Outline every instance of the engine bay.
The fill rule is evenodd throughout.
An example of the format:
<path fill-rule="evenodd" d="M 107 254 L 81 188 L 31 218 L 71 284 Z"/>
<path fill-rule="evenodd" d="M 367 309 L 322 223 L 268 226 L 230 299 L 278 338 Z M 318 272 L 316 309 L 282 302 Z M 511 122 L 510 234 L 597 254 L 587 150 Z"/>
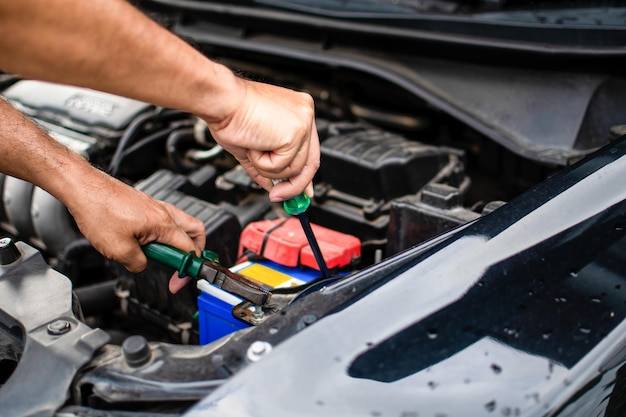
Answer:
<path fill-rule="evenodd" d="M 565 182 L 559 174 L 626 133 L 622 110 L 626 105 L 626 85 L 620 65 L 624 52 L 617 7 L 552 10 L 553 4 L 534 4 L 518 10 L 519 2 L 482 2 L 486 15 L 463 14 L 477 5 L 449 2 L 237 2 L 142 0 L 132 2 L 153 20 L 242 77 L 310 93 L 314 100 L 322 163 L 314 179 L 315 194 L 306 211 L 329 273 L 325 272 L 296 218 L 275 202 L 213 138 L 205 122 L 191 114 L 93 90 L 26 79 L 0 70 L 0 95 L 53 137 L 106 173 L 160 201 L 168 202 L 200 220 L 205 225 L 206 249 L 198 259 L 182 253 L 180 268 L 150 259 L 147 268 L 137 275 L 99 254 L 81 234 L 66 206 L 45 191 L 24 181 L 0 173 L 0 415 L 66 417 L 165 417 L 201 415 L 215 394 L 232 415 L 328 415 L 348 404 L 345 415 L 448 416 L 438 406 L 452 404 L 462 416 L 477 410 L 506 415 L 523 415 L 513 404 L 533 404 L 543 416 L 549 409 L 536 386 L 556 387 L 553 393 L 580 388 L 571 397 L 587 403 L 588 386 L 602 387 L 601 403 L 616 401 L 608 393 L 621 379 L 571 380 L 566 365 L 576 363 L 623 318 L 622 259 L 623 205 L 586 224 L 569 215 L 581 232 L 559 230 L 561 208 L 533 211 L 585 177 L 586 166 Z M 202 265 L 188 285 L 175 295 L 168 291 L 169 278 L 189 262 Z M 574 215 L 591 193 L 584 185 L 562 202 Z M 469 237 L 457 252 L 436 249 L 466 231 Z M 623 141 L 599 155 L 606 165 L 626 149 Z M 262 358 L 283 348 L 291 349 L 277 373 L 279 357 Z M 526 231 L 523 216 L 532 210 L 540 221 Z M 267 404 L 264 412 L 235 403 L 248 394 L 249 404 Z M 588 224 L 598 228 L 609 244 L 604 250 Z M 582 236 L 583 244 L 555 244 L 571 235 Z M 484 248 L 478 245 L 504 230 L 510 233 Z M 272 402 L 286 398 L 294 404 L 280 411 Z M 433 7 L 452 14 L 408 13 Z M 502 368 L 504 363 L 517 363 L 523 375 Z M 370 5 L 386 11 L 399 9 L 402 13 L 371 14 Z M 558 240 L 540 240 L 552 229 L 558 229 Z M 524 242 L 539 246 L 524 259 Z M 509 218 L 488 216 L 503 207 Z M 244 379 L 242 390 L 223 394 Z M 369 12 L 350 14 L 356 3 Z M 403 384 L 410 373 L 420 385 Z M 509 390 L 524 398 L 509 402 Z M 415 276 L 404 274 L 420 261 Z M 495 265 L 485 280 L 478 273 Z M 574 401 L 553 412 L 565 414 Z M 103 229 L 118 225 L 101 218 Z M 452 357 L 452 367 L 435 366 Z M 596 245 L 597 260 L 585 245 Z M 479 376 L 465 363 L 482 367 Z M 587 325 L 590 316 L 603 325 Z M 294 363 L 306 363 L 298 375 Z M 500 7 L 512 14 L 491 13 Z M 293 380 L 273 380 L 277 374 Z"/>
<path fill-rule="evenodd" d="M 70 394 L 64 401 L 42 398 L 45 407 L 65 406 L 61 415 L 79 415 L 93 409 L 156 413 L 180 413 L 213 390 L 238 369 L 259 359 L 272 348 L 256 333 L 288 337 L 314 323 L 320 315 L 304 314 L 284 332 L 277 331 L 276 320 L 285 320 L 290 304 L 273 319 L 253 326 L 234 317 L 231 310 L 242 300 L 201 280 L 173 296 L 166 287 L 173 269 L 150 260 L 147 270 L 135 275 L 98 254 L 78 231 L 69 213 L 58 200 L 31 184 L 5 175 L 0 176 L 0 226 L 5 237 L 16 243 L 21 259 L 1 267 L 6 283 L 21 276 L 22 264 L 33 270 L 28 279 L 43 282 L 47 292 L 65 300 L 60 307 L 50 306 L 36 312 L 36 320 L 29 324 L 29 314 L 12 305 L 37 305 L 43 301 L 24 299 L 22 290 L 15 293 L 16 303 L 5 308 L 0 331 L 0 371 L 1 395 L 30 396 L 29 391 L 14 394 L 24 376 L 17 365 L 31 355 L 25 342 L 31 334 L 44 333 L 41 346 L 56 346 L 37 354 L 42 363 L 64 355 L 74 358 L 65 381 Z M 315 180 L 315 193 L 308 214 L 335 282 L 483 216 L 558 169 L 514 154 L 450 117 L 424 106 L 423 114 L 410 115 L 377 110 L 373 104 L 352 104 L 323 100 L 327 92 L 316 90 L 322 100 L 317 117 L 322 163 Z M 192 115 L 90 90 L 8 77 L 4 82 L 3 96 L 57 139 L 101 169 L 157 199 L 173 204 L 205 223 L 207 246 L 221 265 L 268 288 L 302 288 L 302 297 L 319 287 L 320 272 L 299 229 L 280 204 L 270 204 L 266 194 L 211 137 L 206 125 Z M 103 219 L 103 227 L 116 227 Z"/>

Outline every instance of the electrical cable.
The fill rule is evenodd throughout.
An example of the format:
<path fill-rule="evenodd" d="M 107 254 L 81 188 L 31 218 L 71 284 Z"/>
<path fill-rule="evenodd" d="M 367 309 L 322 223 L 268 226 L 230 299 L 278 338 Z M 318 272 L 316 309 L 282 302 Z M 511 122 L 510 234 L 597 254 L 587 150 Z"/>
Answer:
<path fill-rule="evenodd" d="M 151 119 L 159 113 L 158 109 L 151 112 L 148 112 L 138 116 L 131 122 L 120 139 L 108 167 L 108 173 L 113 176 L 117 175 L 121 161 L 124 157 L 123 152 L 124 154 L 125 149 L 132 141 L 139 130 L 147 121 Z"/>

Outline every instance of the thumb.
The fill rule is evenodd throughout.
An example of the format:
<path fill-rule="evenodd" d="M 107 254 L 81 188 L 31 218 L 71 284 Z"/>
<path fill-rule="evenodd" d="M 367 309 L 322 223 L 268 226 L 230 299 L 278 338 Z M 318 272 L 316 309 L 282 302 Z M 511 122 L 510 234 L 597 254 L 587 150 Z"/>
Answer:
<path fill-rule="evenodd" d="M 170 278 L 168 287 L 170 292 L 174 294 L 178 293 L 191 279 L 191 277 L 188 277 L 180 278 L 177 272 L 175 272 Z"/>

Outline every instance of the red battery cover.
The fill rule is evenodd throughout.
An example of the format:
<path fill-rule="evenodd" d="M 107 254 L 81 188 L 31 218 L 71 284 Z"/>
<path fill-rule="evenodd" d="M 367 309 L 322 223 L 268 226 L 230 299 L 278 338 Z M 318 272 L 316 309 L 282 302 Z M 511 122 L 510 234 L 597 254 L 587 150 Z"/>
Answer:
<path fill-rule="evenodd" d="M 319 270 L 317 263 L 298 218 L 293 217 L 254 222 L 245 227 L 240 237 L 239 252 L 240 258 L 246 250 L 267 259 L 288 267 L 304 266 Z M 352 259 L 361 255 L 361 242 L 357 237 L 332 230 L 315 224 L 310 224 L 328 268 L 339 268 L 349 265 Z"/>

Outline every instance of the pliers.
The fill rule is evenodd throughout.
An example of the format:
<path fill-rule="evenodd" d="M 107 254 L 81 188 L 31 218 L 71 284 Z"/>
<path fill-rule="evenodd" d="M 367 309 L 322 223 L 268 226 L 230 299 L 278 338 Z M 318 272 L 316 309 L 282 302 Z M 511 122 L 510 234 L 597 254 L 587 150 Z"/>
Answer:
<path fill-rule="evenodd" d="M 217 261 L 217 254 L 208 250 L 203 250 L 200 257 L 193 252 L 186 253 L 170 246 L 158 243 L 148 243 L 141 248 L 148 258 L 175 269 L 181 278 L 188 276 L 198 279 L 204 279 L 215 286 L 240 297 L 246 300 L 233 307 L 233 316 L 249 324 L 254 325 L 261 324 L 267 317 L 276 313 L 293 301 L 301 292 L 315 284 L 319 283 L 319 280 L 295 287 L 271 289 L 266 289 L 242 275 L 234 272 L 221 265 Z"/>

